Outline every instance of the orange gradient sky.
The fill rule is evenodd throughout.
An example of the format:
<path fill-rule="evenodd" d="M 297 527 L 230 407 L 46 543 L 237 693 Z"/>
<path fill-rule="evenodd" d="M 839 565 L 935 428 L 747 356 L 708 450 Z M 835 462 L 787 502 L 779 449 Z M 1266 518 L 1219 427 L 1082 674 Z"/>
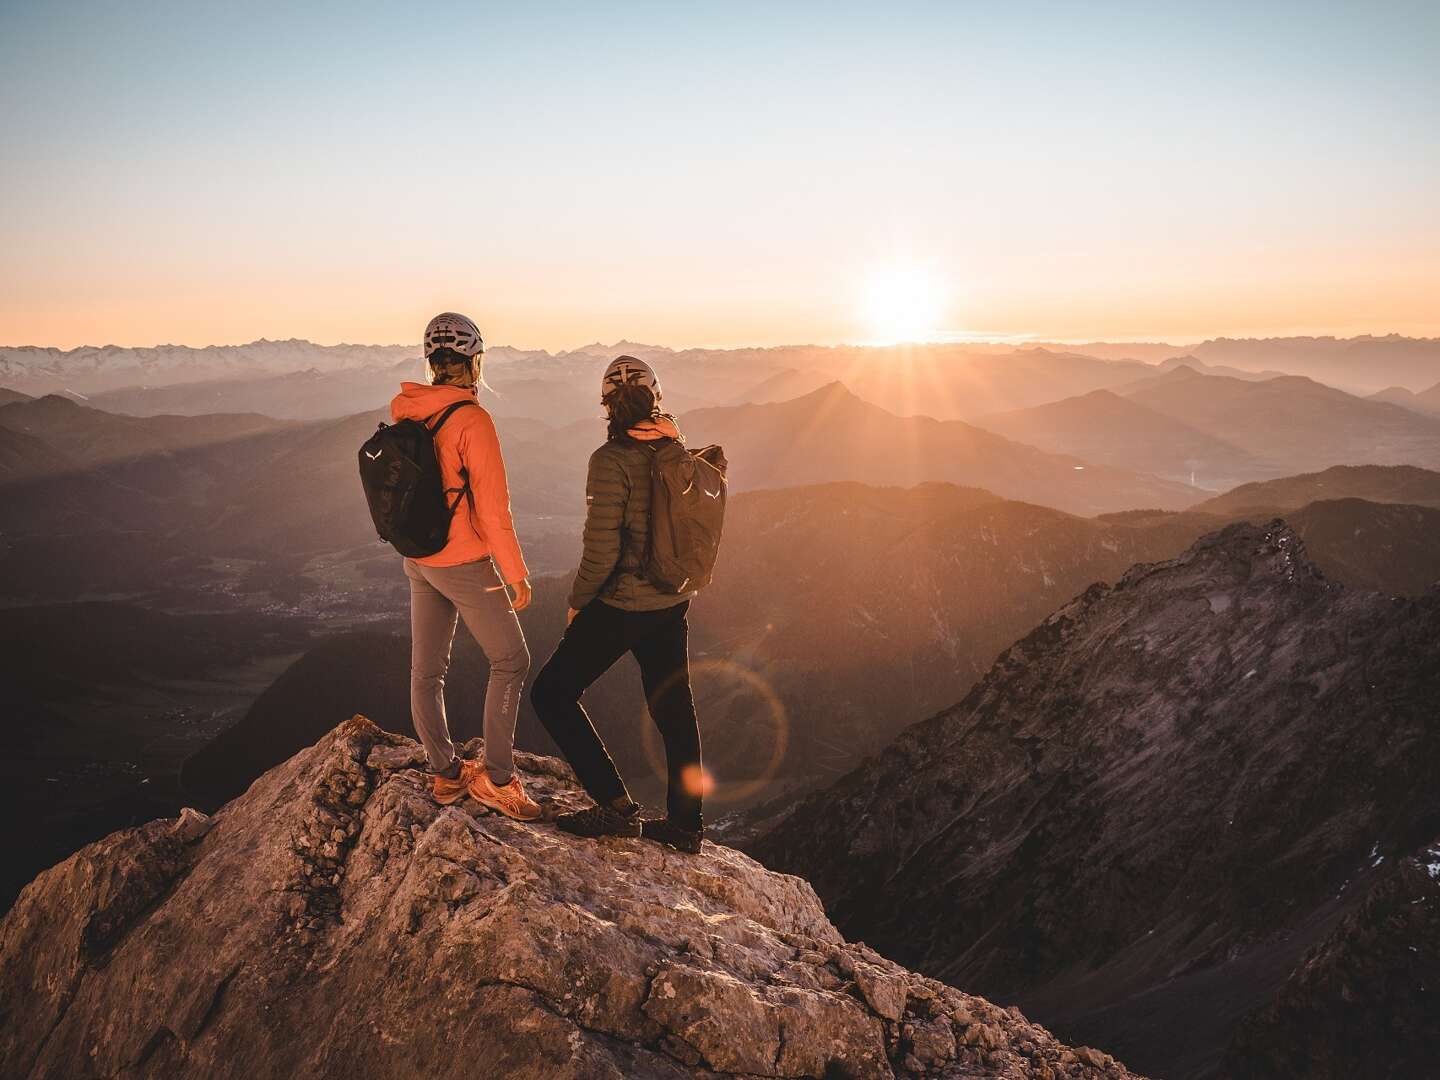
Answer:
<path fill-rule="evenodd" d="M 537 5 L 517 14 L 442 3 L 356 11 L 326 6 L 7 5 L 0 13 L 1 135 L 7 148 L 0 212 L 0 344 L 210 344 L 296 336 L 322 342 L 413 342 L 434 310 L 471 312 L 492 342 L 553 349 L 622 338 L 681 346 L 1006 337 L 1077 340 L 1369 332 L 1440 336 L 1440 74 L 1440 16 L 1432 4 L 1290 5 L 914 5 L 840 5 Z"/>

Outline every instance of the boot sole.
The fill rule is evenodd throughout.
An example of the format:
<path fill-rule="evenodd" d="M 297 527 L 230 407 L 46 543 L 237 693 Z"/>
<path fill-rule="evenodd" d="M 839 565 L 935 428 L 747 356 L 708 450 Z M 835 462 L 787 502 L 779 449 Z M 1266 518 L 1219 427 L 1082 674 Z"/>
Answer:
<path fill-rule="evenodd" d="M 700 845 L 692 847 L 687 844 L 678 843 L 652 836 L 645 836 L 644 838 L 650 841 L 680 852 L 688 854 L 697 855 L 701 854 L 702 849 Z"/>

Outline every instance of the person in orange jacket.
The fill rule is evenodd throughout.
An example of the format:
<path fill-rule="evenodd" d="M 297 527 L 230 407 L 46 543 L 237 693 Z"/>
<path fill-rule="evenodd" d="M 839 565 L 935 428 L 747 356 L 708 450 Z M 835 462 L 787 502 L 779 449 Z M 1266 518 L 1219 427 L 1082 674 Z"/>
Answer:
<path fill-rule="evenodd" d="M 521 821 L 535 820 L 542 810 L 526 793 L 513 765 L 513 741 L 519 705 L 531 658 L 516 614 L 531 603 L 532 589 L 511 514 L 505 469 L 495 423 L 476 398 L 482 375 L 483 338 L 472 319 L 448 311 L 431 320 L 425 331 L 424 349 L 431 382 L 405 382 L 391 404 L 392 419 L 431 422 L 452 403 L 473 401 L 474 407 L 461 408 L 436 432 L 435 446 L 445 488 L 458 491 L 468 485 L 468 494 L 452 517 L 445 547 L 434 555 L 403 561 L 411 592 L 411 715 L 434 774 L 433 793 L 441 804 L 455 803 L 468 794 L 481 804 Z M 483 722 L 484 756 L 478 763 L 458 758 L 450 736 L 443 693 L 457 621 L 462 619 L 490 663 Z"/>

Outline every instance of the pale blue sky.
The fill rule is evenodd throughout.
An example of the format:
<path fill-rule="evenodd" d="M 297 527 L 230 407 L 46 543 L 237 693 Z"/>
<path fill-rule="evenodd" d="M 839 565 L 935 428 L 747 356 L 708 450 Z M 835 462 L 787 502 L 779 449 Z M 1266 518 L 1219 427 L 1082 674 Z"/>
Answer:
<path fill-rule="evenodd" d="M 678 345 L 866 340 L 865 285 L 877 267 L 902 267 L 939 285 L 935 332 L 1081 338 L 1377 330 L 1440 334 L 1440 63 L 1440 4 L 531 4 L 96 4 L 0 3 L 0 137 L 6 150 L 0 213 L 0 344 L 203 342 L 297 335 L 320 340 L 414 340 L 428 312 L 450 306 L 478 313 L 491 340 L 555 347 L 624 336 Z"/>

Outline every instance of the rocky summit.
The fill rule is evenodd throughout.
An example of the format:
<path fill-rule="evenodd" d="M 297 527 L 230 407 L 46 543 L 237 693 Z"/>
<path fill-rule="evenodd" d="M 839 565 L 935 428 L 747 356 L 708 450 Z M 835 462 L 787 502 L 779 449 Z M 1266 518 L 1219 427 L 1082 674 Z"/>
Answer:
<path fill-rule="evenodd" d="M 695 857 L 640 840 L 582 841 L 545 823 L 519 824 L 467 802 L 443 809 L 432 800 L 419 746 L 357 716 L 264 776 L 210 819 L 194 811 L 110 835 L 37 877 L 0 925 L 0 1066 L 5 1077 L 476 1077 L 590 1080 L 727 1076 L 845 1078 L 937 1077 L 1122 1078 L 1134 1075 L 1098 1049 L 1067 1047 L 1019 1014 L 902 968 L 863 945 L 845 942 L 804 880 L 769 871 L 733 849 L 709 844 Z M 553 758 L 519 755 L 519 765 L 551 815 L 583 802 L 569 769 Z"/>
<path fill-rule="evenodd" d="M 1235 525 L 1202 538 L 1177 559 L 1134 567 L 1114 586 L 1094 585 L 1009 648 L 963 702 L 916 726 L 831 788 L 815 794 L 749 846 L 767 865 L 811 880 L 841 930 L 928 974 L 1022 1007 L 1067 1038 L 1103 1046 L 1145 1072 L 1172 1078 L 1210 1076 L 1228 1060 L 1231 1074 L 1346 1078 L 1420 1075 L 1383 1065 L 1436 1059 L 1440 1029 L 1382 1003 L 1429 1002 L 1440 985 L 1432 879 L 1416 870 L 1440 838 L 1440 589 L 1407 600 L 1327 581 L 1289 525 Z M 1297 1033 L 1338 1032 L 1333 1046 L 1314 1034 L 1313 1053 L 1297 1047 Z"/>

